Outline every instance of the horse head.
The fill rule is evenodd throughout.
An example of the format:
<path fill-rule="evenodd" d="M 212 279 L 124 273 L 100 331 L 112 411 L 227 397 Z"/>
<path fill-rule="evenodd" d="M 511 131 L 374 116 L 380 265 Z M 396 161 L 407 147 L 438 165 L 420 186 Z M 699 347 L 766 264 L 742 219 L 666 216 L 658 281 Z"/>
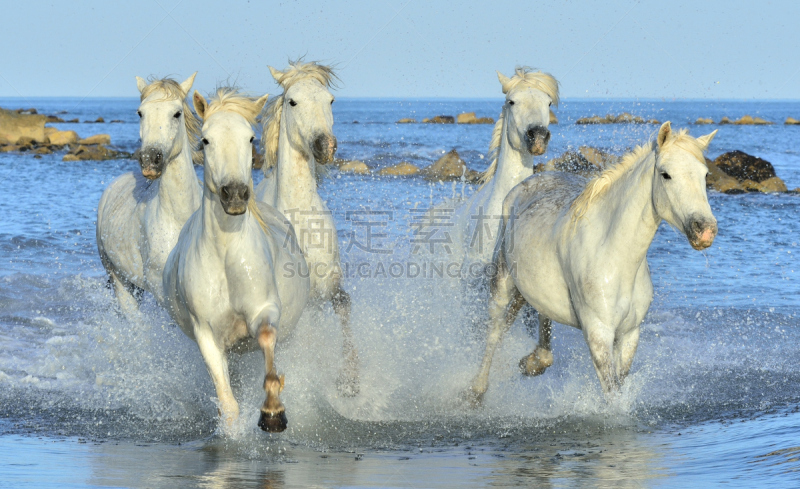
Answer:
<path fill-rule="evenodd" d="M 267 100 L 267 94 L 255 100 L 239 93 L 234 88 L 219 88 L 210 103 L 196 91 L 193 96 L 195 110 L 203 123 L 201 131 L 201 141 L 205 158 L 205 184 L 212 192 L 217 194 L 223 209 L 228 215 L 241 215 L 247 210 L 252 192 L 252 154 L 255 135 L 253 128 L 257 118 Z"/>
<path fill-rule="evenodd" d="M 506 98 L 502 116 L 505 120 L 507 137 L 510 144 L 514 149 L 521 152 L 525 151 L 534 156 L 543 155 L 546 151 L 551 135 L 548 128 L 550 119 L 550 105 L 558 103 L 558 86 L 556 80 L 550 75 L 540 72 L 532 72 L 525 68 L 517 68 L 515 75 L 509 78 L 499 72 L 497 74 Z"/>
<path fill-rule="evenodd" d="M 154 80 L 149 83 L 137 76 L 136 81 L 141 97 L 141 102 L 137 112 L 140 118 L 140 138 L 142 143 L 138 154 L 138 158 L 143 176 L 152 180 L 160 177 L 166 164 L 183 151 L 192 126 L 196 122 L 184 100 L 192 86 L 196 72 L 182 83 L 169 79 Z"/>
<path fill-rule="evenodd" d="M 704 162 L 703 154 L 718 131 L 695 139 L 683 131 L 677 133 L 671 129 L 670 121 L 663 123 L 658 133 L 657 144 L 658 151 L 655 164 L 652 197 L 656 212 L 671 225 L 683 232 L 694 249 L 701 250 L 710 247 L 718 231 L 717 222 L 712 212 L 708 201 L 706 189 L 706 177 L 708 169 Z"/>
<path fill-rule="evenodd" d="M 282 117 L 281 124 L 285 126 L 290 144 L 304 154 L 313 156 L 317 163 L 324 164 L 332 162 L 337 148 L 337 141 L 332 128 L 333 124 L 332 105 L 335 99 L 329 90 L 331 80 L 334 76 L 329 68 L 313 63 L 301 63 L 297 62 L 284 72 L 270 67 L 271 74 L 284 89 L 282 97 Z"/>

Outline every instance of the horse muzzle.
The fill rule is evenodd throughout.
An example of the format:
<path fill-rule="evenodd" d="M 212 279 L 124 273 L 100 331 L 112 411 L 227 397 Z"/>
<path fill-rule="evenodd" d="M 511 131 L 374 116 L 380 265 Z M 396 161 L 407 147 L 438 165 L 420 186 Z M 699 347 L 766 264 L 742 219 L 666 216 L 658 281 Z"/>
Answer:
<path fill-rule="evenodd" d="M 534 156 L 543 155 L 546 151 L 551 135 L 550 131 L 545 126 L 530 126 L 525 133 L 525 140 L 528 152 Z"/>
<path fill-rule="evenodd" d="M 337 150 L 337 140 L 333 135 L 323 134 L 315 137 L 312 147 L 314 159 L 321 164 L 325 164 L 333 162 L 336 150 Z"/>
<path fill-rule="evenodd" d="M 139 152 L 138 158 L 143 176 L 149 180 L 153 180 L 159 178 L 163 172 L 164 162 L 163 150 L 155 148 L 147 148 Z"/>
<path fill-rule="evenodd" d="M 718 230 L 716 221 L 712 220 L 712 221 L 699 219 L 701 220 L 692 220 L 685 232 L 691 246 L 696 250 L 703 250 L 711 246 L 717 234 Z"/>
<path fill-rule="evenodd" d="M 219 199 L 224 211 L 230 215 L 241 215 L 246 211 L 250 195 L 250 190 L 248 186 L 243 183 L 233 183 L 219 187 Z"/>

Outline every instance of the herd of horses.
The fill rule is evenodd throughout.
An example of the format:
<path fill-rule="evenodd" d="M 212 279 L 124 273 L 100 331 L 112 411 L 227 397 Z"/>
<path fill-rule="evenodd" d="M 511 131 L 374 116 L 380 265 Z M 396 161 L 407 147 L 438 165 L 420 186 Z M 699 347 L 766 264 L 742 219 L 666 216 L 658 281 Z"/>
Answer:
<path fill-rule="evenodd" d="M 137 153 L 141 171 L 122 174 L 105 189 L 98 206 L 97 246 L 123 315 L 137 318 L 141 290 L 153 295 L 185 333 L 196 342 L 216 389 L 223 428 L 232 426 L 240 413 L 228 375 L 228 351 L 262 350 L 265 362 L 264 399 L 258 425 L 265 431 L 280 432 L 288 425 L 281 397 L 285 377 L 276 373 L 274 346 L 292 332 L 305 308 L 330 302 L 341 323 L 344 347 L 337 387 L 344 396 L 359 395 L 359 359 L 350 325 L 350 295 L 343 289 L 338 245 L 312 246 L 307 237 L 323 218 L 327 230 L 336 226 L 317 190 L 319 166 L 332 162 L 337 148 L 333 125 L 331 85 L 336 76 L 328 66 L 297 61 L 283 71 L 269 69 L 284 93 L 276 97 L 253 98 L 233 88 L 219 88 L 209 101 L 195 90 L 191 108 L 187 101 L 195 75 L 180 83 L 170 79 L 138 80 L 141 148 Z M 692 247 L 699 250 L 711 246 L 718 229 L 707 199 L 703 154 L 716 132 L 696 139 L 663 123 L 654 142 L 647 142 L 592 179 L 563 172 L 534 172 L 533 157 L 545 153 L 550 138 L 549 107 L 558 103 L 558 82 L 548 74 L 519 67 L 511 78 L 498 74 L 505 100 L 490 143 L 491 164 L 482 177 L 483 186 L 455 210 L 455 232 L 464 245 L 462 261 L 493 266 L 489 287 L 489 326 L 484 360 L 466 395 L 474 403 L 480 403 L 486 391 L 493 353 L 523 306 L 529 303 L 539 314 L 539 338 L 535 350 L 519 362 L 523 375 L 539 375 L 554 362 L 550 342 L 552 320 L 581 329 L 605 395 L 614 396 L 628 373 L 638 344 L 639 328 L 654 296 L 646 255 L 662 220 L 684 233 Z M 469 239 L 475 211 L 503 217 L 493 243 L 477 245 Z M 255 189 L 252 172 L 256 131 L 261 129 L 265 177 Z M 204 164 L 204 182 L 198 182 L 193 164 Z M 282 273 L 287 263 L 302 273 Z"/>

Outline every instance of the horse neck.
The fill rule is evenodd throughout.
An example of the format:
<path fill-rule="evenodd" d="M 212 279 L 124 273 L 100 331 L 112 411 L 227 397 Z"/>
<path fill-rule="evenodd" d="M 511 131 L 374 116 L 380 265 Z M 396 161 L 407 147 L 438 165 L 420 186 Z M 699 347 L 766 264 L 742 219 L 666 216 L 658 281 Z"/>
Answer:
<path fill-rule="evenodd" d="M 654 207 L 652 197 L 655 159 L 655 153 L 651 152 L 611 185 L 601 199 L 583 219 L 588 223 L 596 223 L 607 222 L 608 224 L 602 239 L 611 245 L 611 249 L 628 251 L 624 253 L 616 253 L 615 256 L 621 258 L 633 256 L 635 261 L 640 262 L 645 259 L 661 220 Z"/>
<path fill-rule="evenodd" d="M 202 195 L 192 161 L 192 150 L 188 136 L 184 131 L 181 152 L 165 164 L 164 171 L 159 180 L 159 200 L 161 205 L 170 209 L 174 216 L 178 219 L 185 221 L 199 206 Z"/>
<path fill-rule="evenodd" d="M 279 147 L 276 168 L 276 179 L 277 185 L 276 200 L 281 211 L 288 209 L 307 209 L 314 205 L 318 197 L 315 172 L 316 163 L 313 156 L 304 154 L 293 147 L 289 140 L 287 127 L 282 122 L 279 131 Z"/>
<path fill-rule="evenodd" d="M 508 127 L 508 120 L 504 117 L 499 153 L 498 151 L 497 168 L 496 173 L 493 179 L 493 194 L 499 195 L 501 199 L 505 197 L 511 189 L 523 180 L 533 174 L 533 156 L 526 151 L 521 151 L 514 149 L 508 141 L 507 135 Z"/>
<path fill-rule="evenodd" d="M 204 185 L 202 202 L 200 206 L 203 230 L 202 237 L 213 243 L 214 247 L 219 250 L 223 250 L 233 238 L 239 236 L 246 227 L 246 220 L 251 217 L 249 212 L 236 216 L 227 214 L 223 209 L 216 194 L 212 192 L 208 185 Z"/>

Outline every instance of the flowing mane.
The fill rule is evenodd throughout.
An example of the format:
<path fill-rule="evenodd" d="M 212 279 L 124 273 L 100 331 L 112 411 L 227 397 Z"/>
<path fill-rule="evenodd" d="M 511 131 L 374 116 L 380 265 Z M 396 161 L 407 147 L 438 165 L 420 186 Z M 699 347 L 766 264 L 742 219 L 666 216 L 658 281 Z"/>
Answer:
<path fill-rule="evenodd" d="M 556 106 L 558 106 L 559 98 L 558 82 L 552 75 L 539 71 L 534 72 L 530 67 L 517 67 L 514 76 L 511 77 L 509 82 L 503 86 L 503 94 L 507 93 L 521 84 L 541 91 L 548 95 Z M 491 160 L 490 166 L 479 176 L 479 182 L 482 186 L 491 181 L 496 172 L 504 120 L 505 118 L 505 107 L 501 112 L 494 127 L 487 157 Z"/>
<path fill-rule="evenodd" d="M 219 87 L 211 98 L 208 106 L 204 114 L 204 119 L 208 119 L 213 114 L 219 112 L 232 112 L 241 116 L 249 123 L 255 126 L 260 112 L 259 108 L 252 97 L 242 93 L 236 87 Z M 252 180 L 250 182 L 250 197 L 248 201 L 248 209 L 264 231 L 270 233 L 257 205 Z M 212 192 L 216 193 L 216 191 L 212 189 Z"/>
<path fill-rule="evenodd" d="M 263 117 L 263 132 L 262 143 L 264 147 L 265 159 L 263 169 L 265 173 L 276 165 L 278 159 L 280 124 L 285 93 L 294 84 L 305 79 L 312 79 L 329 89 L 335 86 L 336 76 L 331 67 L 312 62 L 305 63 L 301 60 L 289 61 L 289 68 L 278 77 L 277 81 L 285 92 L 273 98 L 266 106 Z"/>
<path fill-rule="evenodd" d="M 657 146 L 655 141 L 649 141 L 623 156 L 620 162 L 606 169 L 596 177 L 589 181 L 585 188 L 571 204 L 572 221 L 576 222 L 582 218 L 597 198 L 605 194 L 613 184 L 621 178 L 630 170 L 656 152 Z M 701 162 L 704 162 L 704 148 L 697 140 L 689 135 L 687 129 L 681 129 L 678 134 L 670 138 L 664 143 L 659 151 L 664 152 L 669 151 L 674 146 L 689 152 Z"/>
<path fill-rule="evenodd" d="M 202 151 L 199 147 L 199 143 L 201 130 L 201 123 L 192 110 L 186 100 L 188 94 L 183 92 L 179 82 L 169 78 L 157 79 L 151 78 L 141 92 L 140 101 L 143 101 L 155 92 L 161 92 L 165 94 L 164 100 L 180 100 L 182 103 L 182 110 L 184 117 L 185 125 L 190 145 L 192 149 L 192 160 L 195 165 L 203 165 L 203 155 Z"/>
<path fill-rule="evenodd" d="M 253 98 L 240 92 L 234 87 L 219 87 L 216 92 L 210 99 L 208 107 L 205 112 L 204 118 L 207 118 L 214 113 L 224 111 L 236 113 L 244 118 L 252 125 L 256 125 L 260 110 Z"/>

